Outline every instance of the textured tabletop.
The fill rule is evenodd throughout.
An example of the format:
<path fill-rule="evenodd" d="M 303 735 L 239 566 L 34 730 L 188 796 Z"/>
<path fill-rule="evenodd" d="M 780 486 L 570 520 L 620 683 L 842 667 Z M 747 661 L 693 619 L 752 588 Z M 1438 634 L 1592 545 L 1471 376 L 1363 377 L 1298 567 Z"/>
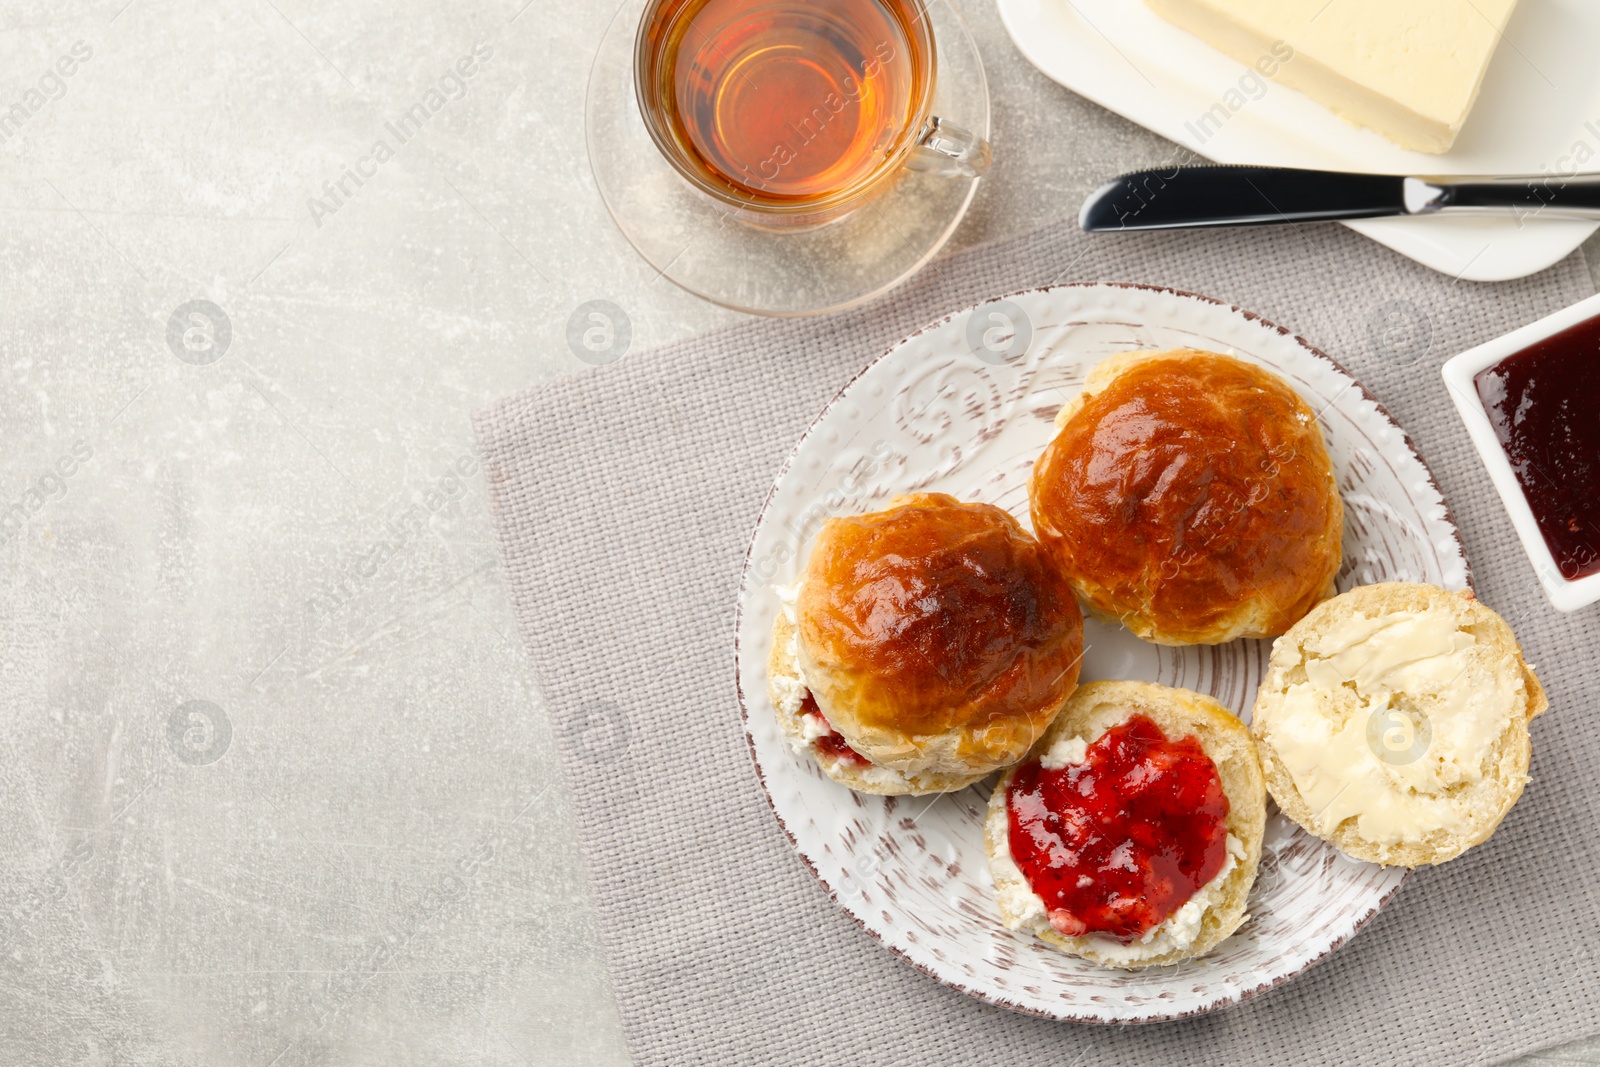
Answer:
<path fill-rule="evenodd" d="M 96 0 L 82 4 L 12 0 L 0 7 L 0 264 L 0 899 L 0 1065 L 626 1064 L 546 717 L 513 630 L 468 416 L 496 398 L 584 366 L 567 343 L 569 320 L 585 301 L 610 300 L 628 314 L 635 349 L 683 338 L 735 320 L 660 281 L 613 229 L 587 172 L 581 114 L 589 62 L 612 5 L 535 0 L 316 4 L 306 0 Z M 1104 176 L 1169 158 L 1172 146 L 1049 83 L 1020 60 L 988 5 L 967 9 L 991 76 L 996 163 L 956 244 L 1024 231 L 1067 215 Z M 1599 1044 L 1546 1054 L 1546 1061 L 1600 1060 Z"/>

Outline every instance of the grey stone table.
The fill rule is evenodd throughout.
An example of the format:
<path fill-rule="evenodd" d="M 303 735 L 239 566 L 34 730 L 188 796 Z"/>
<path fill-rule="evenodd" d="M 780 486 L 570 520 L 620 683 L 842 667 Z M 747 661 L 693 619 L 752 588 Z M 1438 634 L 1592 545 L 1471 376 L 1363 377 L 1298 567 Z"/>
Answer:
<path fill-rule="evenodd" d="M 613 7 L 526 0 L 318 4 L 308 0 L 85 0 L 8 0 L 0 10 L 0 265 L 0 855 L 0 1065 L 620 1064 L 627 1062 L 547 724 L 512 628 L 468 419 L 485 402 L 580 367 L 564 341 L 568 315 L 591 298 L 627 309 L 639 348 L 683 337 L 733 320 L 656 278 L 611 227 L 586 168 L 581 119 L 587 64 Z M 1048 83 L 1017 57 L 990 6 L 968 11 L 992 76 L 997 166 L 957 239 L 966 244 L 1065 217 L 1103 176 L 1166 156 L 1164 142 Z M 1600 1060 L 1600 1044 L 1547 1055 L 1546 1060 Z M 389 130 L 419 102 L 427 119 Z"/>

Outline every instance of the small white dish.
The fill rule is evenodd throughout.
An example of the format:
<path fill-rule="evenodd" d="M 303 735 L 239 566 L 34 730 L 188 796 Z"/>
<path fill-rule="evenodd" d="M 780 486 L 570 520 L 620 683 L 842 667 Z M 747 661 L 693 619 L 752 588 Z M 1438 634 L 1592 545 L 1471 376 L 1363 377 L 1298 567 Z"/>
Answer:
<path fill-rule="evenodd" d="M 1442 368 L 1442 375 L 1473 442 L 1509 516 L 1548 599 L 1559 611 L 1572 612 L 1600 600 L 1600 573 L 1572 580 L 1563 577 L 1476 388 L 1475 378 L 1480 372 L 1547 338 L 1600 315 L 1600 294 L 1451 358 Z"/>
<path fill-rule="evenodd" d="M 1478 102 L 1452 150 L 1440 156 L 1409 151 L 1346 121 L 1303 94 L 1260 78 L 1256 72 L 1157 16 L 1140 0 L 997 0 L 1000 16 L 1020 53 L 1045 74 L 1067 88 L 1183 146 L 1167 161 L 1184 162 L 1193 154 L 1222 164 L 1256 164 L 1396 174 L 1568 174 L 1600 167 L 1600 85 L 1591 44 L 1600 37 L 1600 5 L 1590 0 L 1521 0 L 1487 74 Z M 1535 273 L 1566 257 L 1597 229 L 1593 221 L 1543 218 L 1437 217 L 1377 219 L 1345 223 L 1352 229 L 1442 273 L 1472 281 L 1500 281 Z"/>

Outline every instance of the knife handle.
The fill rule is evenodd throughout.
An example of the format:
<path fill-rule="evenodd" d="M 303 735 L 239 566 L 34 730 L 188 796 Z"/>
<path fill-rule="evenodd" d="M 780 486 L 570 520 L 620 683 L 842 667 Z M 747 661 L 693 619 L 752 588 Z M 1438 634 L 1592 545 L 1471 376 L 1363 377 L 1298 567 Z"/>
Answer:
<path fill-rule="evenodd" d="M 1408 178 L 1404 184 L 1405 207 L 1408 214 L 1514 214 L 1519 222 L 1538 217 L 1559 218 L 1600 219 L 1600 174 L 1578 174 L 1483 178 Z"/>

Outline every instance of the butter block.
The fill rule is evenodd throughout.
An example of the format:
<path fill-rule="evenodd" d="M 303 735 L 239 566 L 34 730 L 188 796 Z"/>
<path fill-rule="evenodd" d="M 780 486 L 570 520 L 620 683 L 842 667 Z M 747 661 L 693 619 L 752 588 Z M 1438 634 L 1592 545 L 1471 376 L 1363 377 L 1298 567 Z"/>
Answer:
<path fill-rule="evenodd" d="M 1255 66 L 1265 57 L 1281 58 L 1287 44 L 1294 56 L 1276 64 L 1275 80 L 1308 95 L 1350 121 L 1375 130 L 1405 148 L 1438 154 L 1450 149 L 1476 99 L 1485 73 L 1518 0 L 1145 0 L 1157 14 L 1247 65 Z"/>

